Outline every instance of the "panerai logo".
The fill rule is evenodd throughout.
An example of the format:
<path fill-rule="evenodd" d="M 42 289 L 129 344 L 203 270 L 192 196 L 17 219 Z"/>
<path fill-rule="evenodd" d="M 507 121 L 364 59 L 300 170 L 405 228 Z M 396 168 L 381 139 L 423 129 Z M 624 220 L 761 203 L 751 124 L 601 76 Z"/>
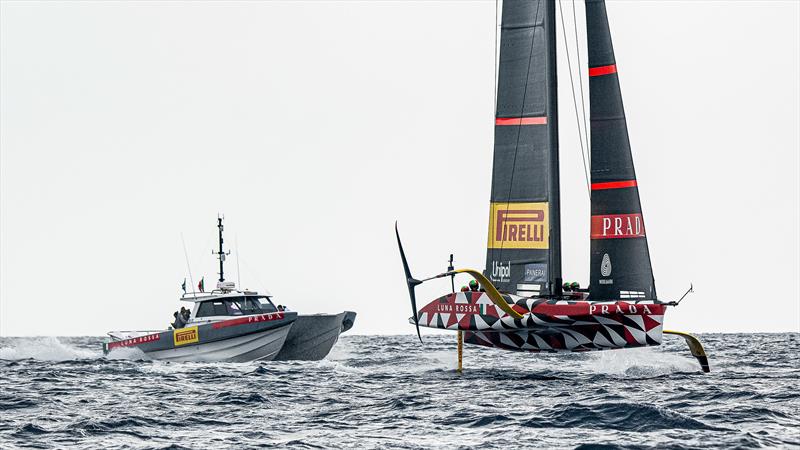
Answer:
<path fill-rule="evenodd" d="M 526 264 L 524 267 L 524 275 L 523 282 L 537 282 L 542 283 L 546 282 L 548 278 L 547 273 L 547 264 Z"/>
<path fill-rule="evenodd" d="M 511 266 L 510 262 L 505 263 L 494 261 L 492 261 L 491 281 L 500 282 L 506 282 L 510 281 L 511 277 Z"/>

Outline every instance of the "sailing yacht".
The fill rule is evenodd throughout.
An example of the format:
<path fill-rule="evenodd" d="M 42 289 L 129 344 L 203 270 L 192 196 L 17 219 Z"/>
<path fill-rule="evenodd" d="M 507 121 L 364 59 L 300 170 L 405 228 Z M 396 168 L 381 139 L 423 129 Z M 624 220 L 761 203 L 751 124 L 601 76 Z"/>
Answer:
<path fill-rule="evenodd" d="M 423 280 L 412 278 L 396 226 L 396 232 L 414 315 L 409 320 L 418 327 L 458 330 L 459 342 L 508 350 L 536 352 L 587 351 L 661 345 L 664 333 L 683 336 L 705 372 L 709 370 L 708 360 L 698 339 L 691 335 L 662 329 L 666 310 L 681 301 L 665 302 L 657 297 L 645 226 L 621 94 L 618 73 L 604 0 L 585 0 L 591 137 L 590 156 L 590 282 L 587 290 L 573 284 L 563 284 L 561 269 L 561 243 L 557 82 L 556 69 L 556 2 L 552 0 L 505 0 L 502 7 L 494 137 L 494 152 L 485 270 L 454 269 Z M 479 281 L 481 289 L 447 294 L 417 310 L 414 286 L 432 279 L 454 276 L 465 272 Z"/>

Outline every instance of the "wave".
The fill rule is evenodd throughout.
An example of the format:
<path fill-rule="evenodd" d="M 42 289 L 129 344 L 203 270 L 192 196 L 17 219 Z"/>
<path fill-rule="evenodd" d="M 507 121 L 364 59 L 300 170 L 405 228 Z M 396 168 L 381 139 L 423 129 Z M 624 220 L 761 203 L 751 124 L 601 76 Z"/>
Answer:
<path fill-rule="evenodd" d="M 0 411 L 4 410 L 21 409 L 37 406 L 37 403 L 31 400 L 11 395 L 0 394 Z"/>
<path fill-rule="evenodd" d="M 17 360 L 32 359 L 44 361 L 61 361 L 87 359 L 95 359 L 100 356 L 98 352 L 94 352 L 86 349 L 77 348 L 64 343 L 55 337 L 39 337 L 35 338 L 10 338 L 7 346 L 0 348 L 0 360 Z"/>
<path fill-rule="evenodd" d="M 633 432 L 644 432 L 663 429 L 707 430 L 718 431 L 730 431 L 728 429 L 712 426 L 682 413 L 654 405 L 625 402 L 603 402 L 595 404 L 572 404 L 551 408 L 545 417 L 529 419 L 521 425 L 536 428 L 601 428 L 614 429 Z"/>
<path fill-rule="evenodd" d="M 112 360 L 146 361 L 151 360 L 144 352 L 137 348 L 133 347 L 121 347 L 111 350 L 106 356 L 106 358 Z"/>
<path fill-rule="evenodd" d="M 678 373 L 685 373 L 700 372 L 700 367 L 695 360 L 675 354 L 662 351 L 656 351 L 650 348 L 634 348 L 636 349 L 614 350 L 587 353 L 588 358 L 583 361 L 582 369 L 604 375 L 616 375 L 630 377 L 650 377 Z"/>

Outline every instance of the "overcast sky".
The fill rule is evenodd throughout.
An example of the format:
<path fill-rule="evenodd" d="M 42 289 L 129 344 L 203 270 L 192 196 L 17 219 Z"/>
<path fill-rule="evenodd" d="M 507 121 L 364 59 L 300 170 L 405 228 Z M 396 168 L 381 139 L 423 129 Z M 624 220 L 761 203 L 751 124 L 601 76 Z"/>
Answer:
<path fill-rule="evenodd" d="M 163 329 L 172 318 L 187 270 L 180 235 L 184 235 L 195 284 L 203 274 L 209 286 L 217 276 L 213 249 L 217 212 L 225 213 L 228 245 L 239 247 L 243 286 L 270 290 L 278 301 L 302 312 L 356 310 L 359 315 L 352 333 L 410 333 L 408 300 L 392 228 L 398 219 L 413 273 L 421 277 L 443 271 L 451 251 L 459 266 L 480 268 L 484 265 L 493 140 L 495 1 L 339 2 L 1 2 L 0 11 L 0 335 L 100 335 L 111 329 Z M 690 331 L 798 331 L 800 327 L 799 245 L 800 63 L 800 3 L 793 1 L 609 1 L 608 9 L 658 291 L 664 300 L 676 299 L 692 281 L 697 292 L 666 316 L 668 328 Z M 560 45 L 561 164 L 564 279 L 588 283 L 589 209 L 565 56 Z M 422 304 L 450 290 L 444 281 L 417 289 Z M 571 2 L 563 2 L 572 49 Z M 229 279 L 237 280 L 234 255 L 228 261 Z M 579 29 L 583 32 L 583 6 L 578 2 Z"/>

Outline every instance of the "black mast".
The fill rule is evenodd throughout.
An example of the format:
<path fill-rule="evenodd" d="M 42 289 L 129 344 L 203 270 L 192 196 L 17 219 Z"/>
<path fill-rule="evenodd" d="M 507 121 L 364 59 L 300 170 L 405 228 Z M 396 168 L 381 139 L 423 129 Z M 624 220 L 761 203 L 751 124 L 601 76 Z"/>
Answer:
<path fill-rule="evenodd" d="M 549 135 L 549 183 L 550 249 L 549 255 L 550 281 L 551 285 L 550 292 L 555 295 L 561 295 L 562 291 L 560 217 L 560 187 L 559 164 L 558 117 L 556 39 L 556 26 L 555 1 L 547 0 L 545 29 L 547 33 L 547 62 L 548 105 Z"/>
<path fill-rule="evenodd" d="M 224 267 L 225 256 L 231 252 L 225 253 L 223 249 L 223 217 L 218 217 L 219 248 L 218 252 L 215 252 L 219 260 L 219 281 L 220 283 L 224 282 Z"/>
<path fill-rule="evenodd" d="M 657 299 L 656 291 L 627 125 L 606 8 L 604 0 L 586 0 L 586 18 L 589 77 L 591 148 L 591 165 L 590 300 L 610 300 L 623 298 Z"/>
<path fill-rule="evenodd" d="M 494 152 L 486 267 L 485 272 L 495 286 L 502 291 L 524 295 L 559 295 L 561 284 L 561 255 L 557 108 L 556 31 L 556 0 L 508 0 L 503 2 L 497 82 Z"/>

